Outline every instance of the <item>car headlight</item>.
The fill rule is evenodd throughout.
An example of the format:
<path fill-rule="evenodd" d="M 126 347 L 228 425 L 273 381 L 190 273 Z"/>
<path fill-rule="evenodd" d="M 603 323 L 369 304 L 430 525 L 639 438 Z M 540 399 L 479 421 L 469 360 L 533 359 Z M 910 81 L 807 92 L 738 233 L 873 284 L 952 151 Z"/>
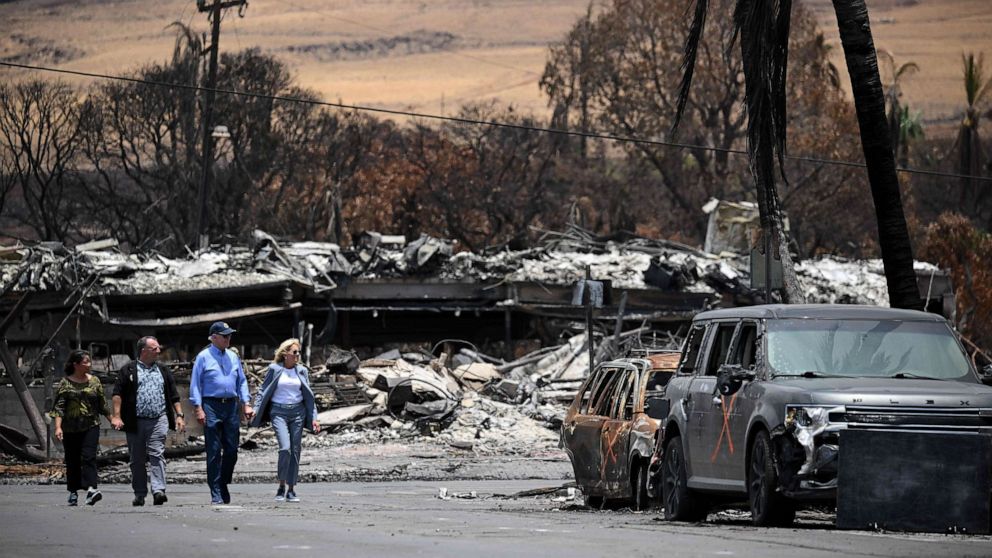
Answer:
<path fill-rule="evenodd" d="M 799 405 L 788 405 L 786 409 L 785 422 L 786 429 L 791 431 L 797 442 L 803 449 L 806 456 L 804 464 L 800 468 L 797 474 L 805 474 L 811 471 L 814 463 L 815 449 L 815 437 L 824 431 L 829 426 L 829 414 L 838 407 L 809 406 Z"/>
<path fill-rule="evenodd" d="M 829 421 L 829 408 L 825 407 L 807 406 L 787 406 L 785 421 L 785 426 L 790 427 L 795 426 L 814 430 L 818 430 L 822 427 L 826 426 Z"/>

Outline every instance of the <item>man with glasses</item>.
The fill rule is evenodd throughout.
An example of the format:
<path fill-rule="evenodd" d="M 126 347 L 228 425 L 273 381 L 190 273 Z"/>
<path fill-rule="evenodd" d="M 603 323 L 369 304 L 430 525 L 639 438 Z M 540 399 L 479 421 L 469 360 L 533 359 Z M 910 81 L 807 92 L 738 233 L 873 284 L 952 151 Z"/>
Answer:
<path fill-rule="evenodd" d="M 209 329 L 210 345 L 198 354 L 194 362 L 190 383 L 190 399 L 198 422 L 203 425 L 207 457 L 207 480 L 211 493 L 211 503 L 215 505 L 229 504 L 231 500 L 228 486 L 232 480 L 239 444 L 241 412 L 248 421 L 255 415 L 250 403 L 247 381 L 240 359 L 234 351 L 229 349 L 231 335 L 236 331 L 224 322 L 214 322 Z"/>
<path fill-rule="evenodd" d="M 146 336 L 137 341 L 138 359 L 127 364 L 119 371 L 112 394 L 113 412 L 110 422 L 116 430 L 125 430 L 130 457 L 130 465 L 134 495 L 133 506 L 143 506 L 148 492 L 148 479 L 150 475 L 154 506 L 167 502 L 164 452 L 166 436 L 169 429 L 185 431 L 185 424 L 180 402 L 180 398 L 172 372 L 158 361 L 162 350 L 156 337 Z"/>

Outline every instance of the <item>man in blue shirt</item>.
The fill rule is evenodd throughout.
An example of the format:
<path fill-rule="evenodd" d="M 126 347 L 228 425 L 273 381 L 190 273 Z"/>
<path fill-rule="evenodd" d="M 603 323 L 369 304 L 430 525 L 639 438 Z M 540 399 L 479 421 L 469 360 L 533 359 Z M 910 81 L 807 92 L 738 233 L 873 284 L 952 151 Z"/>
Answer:
<path fill-rule="evenodd" d="M 224 322 L 216 322 L 211 325 L 209 332 L 210 345 L 198 354 L 195 360 L 190 381 L 190 401 L 198 421 L 203 426 L 207 457 L 207 481 L 211 491 L 211 504 L 230 504 L 231 497 L 228 489 L 236 462 L 239 442 L 241 411 L 249 421 L 255 414 L 249 402 L 248 385 L 240 359 L 229 347 L 231 335 L 236 331 Z"/>

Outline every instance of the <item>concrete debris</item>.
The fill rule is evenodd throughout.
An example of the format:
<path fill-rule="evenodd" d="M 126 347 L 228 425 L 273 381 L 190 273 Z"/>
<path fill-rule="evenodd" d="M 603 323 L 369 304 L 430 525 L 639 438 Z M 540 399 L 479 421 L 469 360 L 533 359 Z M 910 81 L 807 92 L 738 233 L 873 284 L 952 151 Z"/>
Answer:
<path fill-rule="evenodd" d="M 305 437 L 304 442 L 308 447 L 333 447 L 349 444 L 373 444 L 401 440 L 432 440 L 441 445 L 479 455 L 522 455 L 549 454 L 557 452 L 558 432 L 565 409 L 565 398 L 559 397 L 563 383 L 540 383 L 529 377 L 523 380 L 512 379 L 525 373 L 537 379 L 555 374 L 560 364 L 552 359 L 549 371 L 535 367 L 533 363 L 500 371 L 490 363 L 474 363 L 451 370 L 435 361 L 428 366 L 417 365 L 402 359 L 386 360 L 376 358 L 362 361 L 354 374 L 354 384 L 363 388 L 371 403 L 327 409 L 327 401 L 318 396 L 318 420 L 323 428 L 324 434 Z M 270 431 L 252 429 L 247 436 L 261 449 L 270 449 L 277 442 Z M 479 391 L 479 385 L 492 386 L 504 401 L 498 401 L 485 390 Z M 345 384 L 345 375 L 335 374 L 337 384 Z M 580 380 L 567 383 L 574 391 Z M 550 398 L 541 391 L 551 385 Z M 326 371 L 314 370 L 314 377 L 320 377 Z M 403 353 L 416 359 L 417 353 Z M 315 382 L 318 392 L 322 384 Z M 251 360 L 245 368 L 252 369 Z"/>
<path fill-rule="evenodd" d="M 808 302 L 817 303 L 866 304 L 886 307 L 889 303 L 886 282 L 882 260 L 849 260 L 838 257 L 824 257 L 817 260 L 808 260 L 799 264 L 797 270 L 801 284 L 807 295 Z M 939 271 L 937 267 L 925 262 L 914 262 L 914 269 L 920 275 Z"/>
<path fill-rule="evenodd" d="M 321 412 L 319 412 L 316 419 L 320 424 L 322 428 L 338 425 L 344 423 L 353 421 L 357 418 L 363 416 L 375 407 L 369 403 L 365 405 L 357 405 L 333 409 Z"/>
<path fill-rule="evenodd" d="M 449 492 L 447 487 L 439 487 L 436 498 L 443 500 L 456 499 L 476 499 L 480 498 L 478 492 L 474 490 L 467 492 Z"/>
<path fill-rule="evenodd" d="M 454 252 L 454 242 L 424 235 L 408 243 L 404 237 L 369 232 L 361 237 L 355 247 L 346 250 L 333 243 L 307 242 L 281 242 L 262 230 L 255 231 L 251 248 L 244 246 L 216 246 L 183 259 L 170 259 L 156 253 L 123 254 L 113 241 L 101 241 L 70 249 L 56 243 L 9 247 L 0 260 L 0 285 L 19 291 L 74 291 L 95 277 L 92 295 L 129 295 L 167 293 L 276 284 L 288 279 L 317 293 L 332 291 L 350 278 L 431 277 L 437 280 L 486 283 L 525 282 L 569 286 L 584 277 L 587 266 L 597 280 L 608 281 L 614 289 L 658 289 L 676 292 L 757 296 L 750 286 L 747 257 L 727 252 L 716 255 L 670 241 L 635 238 L 624 241 L 601 241 L 579 228 L 556 234 L 549 233 L 540 247 L 521 250 L 503 250 L 484 253 Z M 847 261 L 833 256 L 799 263 L 797 273 L 809 299 L 814 302 L 854 302 L 887 305 L 881 260 Z M 929 264 L 917 263 L 917 270 L 930 270 Z"/>
<path fill-rule="evenodd" d="M 502 380 L 502 376 L 491 363 L 472 363 L 459 366 L 452 371 L 452 375 L 468 388 L 479 391 L 488 384 L 497 379 Z"/>
<path fill-rule="evenodd" d="M 459 391 L 458 381 L 448 373 L 438 372 L 431 368 L 412 364 L 402 359 L 389 360 L 371 359 L 362 362 L 360 366 L 356 371 L 356 375 L 369 385 L 383 391 L 394 388 L 401 380 L 412 380 L 411 388 L 414 393 L 433 393 L 438 398 L 454 398 L 453 393 Z"/>
<path fill-rule="evenodd" d="M 568 487 L 558 491 L 552 501 L 557 502 L 570 502 L 576 500 L 576 487 Z"/>

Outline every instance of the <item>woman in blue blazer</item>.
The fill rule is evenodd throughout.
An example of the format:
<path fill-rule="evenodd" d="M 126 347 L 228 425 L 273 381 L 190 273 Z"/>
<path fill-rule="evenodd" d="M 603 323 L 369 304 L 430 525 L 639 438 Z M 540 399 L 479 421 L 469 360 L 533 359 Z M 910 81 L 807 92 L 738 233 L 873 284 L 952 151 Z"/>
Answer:
<path fill-rule="evenodd" d="M 256 395 L 254 405 L 256 413 L 250 425 L 257 427 L 271 420 L 279 444 L 278 473 L 279 485 L 275 501 L 299 502 L 295 490 L 301 453 L 302 432 L 305 427 L 315 433 L 320 432 L 314 395 L 309 384 L 308 370 L 300 364 L 300 340 L 293 338 L 282 342 L 276 351 L 273 362 L 269 365 L 265 378 Z"/>

